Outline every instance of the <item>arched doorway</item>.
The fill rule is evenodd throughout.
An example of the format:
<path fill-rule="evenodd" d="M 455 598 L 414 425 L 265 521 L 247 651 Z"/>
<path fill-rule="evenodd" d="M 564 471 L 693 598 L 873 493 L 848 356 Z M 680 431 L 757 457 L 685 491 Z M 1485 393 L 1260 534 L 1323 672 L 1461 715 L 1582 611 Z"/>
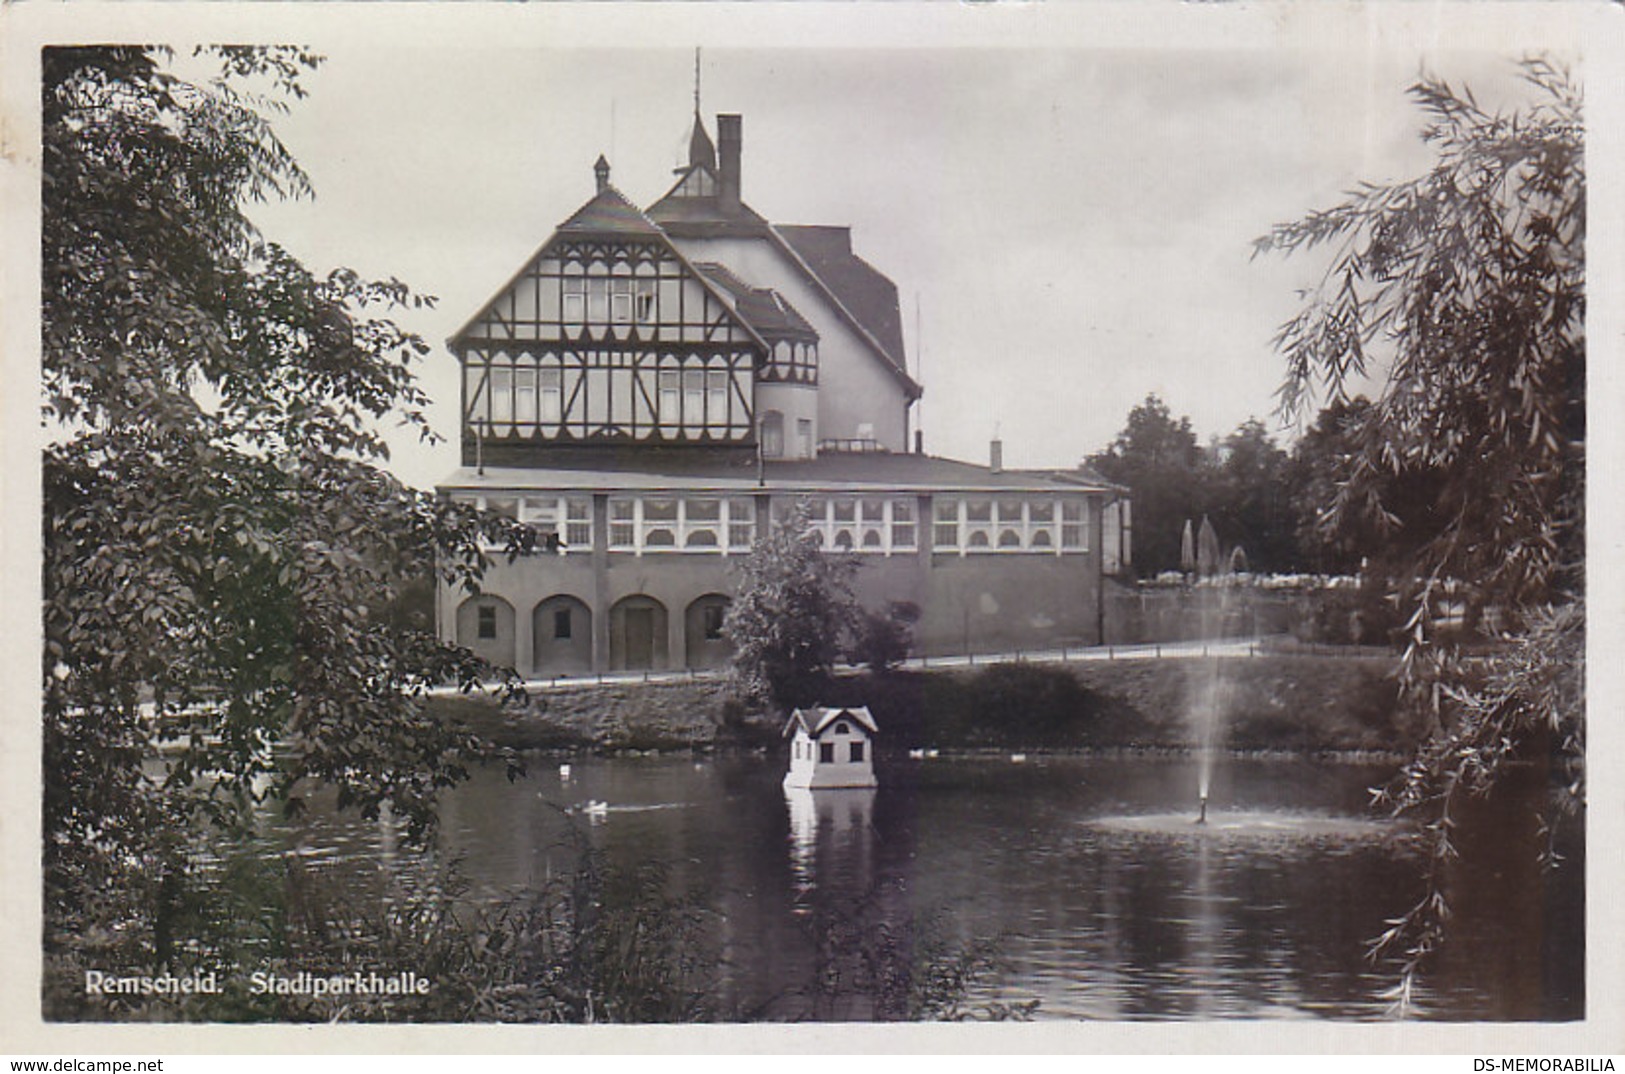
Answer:
<path fill-rule="evenodd" d="M 458 607 L 456 621 L 458 644 L 468 648 L 492 663 L 502 667 L 513 667 L 516 661 L 515 614 L 512 605 L 502 598 L 491 594 L 480 594 L 468 598 Z"/>
<path fill-rule="evenodd" d="M 612 607 L 610 613 L 610 670 L 636 670 L 668 667 L 668 617 L 666 607 L 654 598 L 642 595 L 625 597 Z"/>
<path fill-rule="evenodd" d="M 732 652 L 732 644 L 722 635 L 721 628 L 731 600 L 726 595 L 712 593 L 700 596 L 689 604 L 685 612 L 685 665 L 690 668 L 720 667 L 726 664 Z"/>
<path fill-rule="evenodd" d="M 582 601 L 570 595 L 555 595 L 540 602 L 532 612 L 533 673 L 538 676 L 552 676 L 592 671 L 592 617 L 590 608 Z"/>

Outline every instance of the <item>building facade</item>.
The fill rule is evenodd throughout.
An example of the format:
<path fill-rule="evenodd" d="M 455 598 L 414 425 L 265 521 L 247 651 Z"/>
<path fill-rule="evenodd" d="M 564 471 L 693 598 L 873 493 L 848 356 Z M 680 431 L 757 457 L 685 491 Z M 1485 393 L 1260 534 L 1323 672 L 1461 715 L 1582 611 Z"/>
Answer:
<path fill-rule="evenodd" d="M 696 113 L 687 164 L 665 196 L 641 210 L 610 183 L 610 165 L 600 156 L 594 167 L 596 192 L 448 342 L 462 369 L 461 467 L 440 486 L 441 494 L 500 511 L 557 538 L 558 549 L 492 565 L 477 596 L 441 589 L 438 612 L 440 633 L 530 677 L 721 665 L 730 651 L 721 629 L 740 560 L 759 533 L 804 503 L 826 548 L 858 557 L 858 596 L 871 608 L 905 603 L 918 609 L 915 650 L 926 655 L 1095 644 L 1101 639 L 1105 578 L 1127 563 L 1130 519 L 1122 490 L 1081 471 L 1005 471 L 996 444 L 986 467 L 924 455 L 910 421 L 922 388 L 908 375 L 896 285 L 853 252 L 847 227 L 772 225 L 741 198 L 742 126 L 740 116 L 719 115 L 715 144 Z"/>

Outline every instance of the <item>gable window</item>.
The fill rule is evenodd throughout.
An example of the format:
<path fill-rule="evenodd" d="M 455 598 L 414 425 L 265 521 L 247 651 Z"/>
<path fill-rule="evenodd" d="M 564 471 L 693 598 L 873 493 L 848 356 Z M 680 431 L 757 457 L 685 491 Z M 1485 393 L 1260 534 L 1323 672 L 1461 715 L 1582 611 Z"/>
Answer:
<path fill-rule="evenodd" d="M 728 407 L 728 373 L 720 371 L 711 371 L 706 374 L 707 382 L 707 424 L 713 428 L 725 428 L 728 423 L 727 417 Z"/>
<path fill-rule="evenodd" d="M 582 324 L 586 318 L 586 283 L 584 278 L 579 276 L 567 276 L 562 279 L 562 321 L 571 324 Z"/>
<path fill-rule="evenodd" d="M 490 377 L 492 400 L 492 422 L 506 423 L 511 422 L 513 418 L 512 379 L 512 370 L 506 368 L 492 369 Z M 502 429 L 499 434 L 507 431 Z"/>
<path fill-rule="evenodd" d="M 627 323 L 632 320 L 633 308 L 632 281 L 627 278 L 615 278 L 610 281 L 610 319 L 617 323 Z"/>
<path fill-rule="evenodd" d="M 836 725 L 834 730 L 837 735 L 846 735 L 850 733 L 847 725 L 844 721 L 840 721 Z"/>
<path fill-rule="evenodd" d="M 703 425 L 704 420 L 703 415 L 705 384 L 703 371 L 689 370 L 684 372 L 683 424 L 691 428 L 697 428 Z"/>
<path fill-rule="evenodd" d="M 604 323 L 608 318 L 608 280 L 600 276 L 587 279 L 587 320 L 595 324 Z"/>
<path fill-rule="evenodd" d="M 516 407 L 515 420 L 522 424 L 534 424 L 537 420 L 537 371 L 533 369 L 522 369 L 515 372 Z"/>
<path fill-rule="evenodd" d="M 680 400 L 680 374 L 674 370 L 664 370 L 659 373 L 659 421 L 663 426 L 672 427 L 681 425 Z"/>
<path fill-rule="evenodd" d="M 562 419 L 561 374 L 558 369 L 547 369 L 538 371 L 539 395 L 538 420 L 544 424 L 558 424 Z"/>

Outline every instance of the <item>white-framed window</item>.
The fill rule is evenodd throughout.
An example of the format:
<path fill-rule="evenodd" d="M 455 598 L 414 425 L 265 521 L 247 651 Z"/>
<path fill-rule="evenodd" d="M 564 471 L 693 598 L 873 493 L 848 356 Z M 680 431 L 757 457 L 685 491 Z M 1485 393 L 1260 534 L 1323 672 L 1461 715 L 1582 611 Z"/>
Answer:
<path fill-rule="evenodd" d="M 1037 552 L 1054 554 L 1087 550 L 1087 501 L 1081 497 L 1040 497 L 1006 494 L 997 496 L 942 495 L 934 497 L 932 547 L 937 552 L 977 553 L 984 552 Z"/>
<path fill-rule="evenodd" d="M 747 498 L 733 498 L 728 501 L 727 510 L 728 549 L 732 552 L 748 552 L 754 542 L 756 526 L 756 511 L 754 502 Z"/>
<path fill-rule="evenodd" d="M 917 548 L 916 505 L 911 498 L 899 497 L 842 495 L 803 497 L 808 509 L 811 528 L 820 547 L 836 551 L 878 554 L 913 553 Z M 790 504 L 782 501 L 774 506 L 776 518 L 788 517 Z"/>
<path fill-rule="evenodd" d="M 797 453 L 800 458 L 813 458 L 813 422 L 809 419 L 798 419 L 796 428 L 797 434 Z"/>
<path fill-rule="evenodd" d="M 964 513 L 961 532 L 965 548 L 972 551 L 985 551 L 993 548 L 996 530 L 993 521 L 993 503 L 991 499 L 978 497 L 964 500 Z"/>
<path fill-rule="evenodd" d="M 656 305 L 656 286 L 653 280 L 641 280 L 637 281 L 634 299 L 634 307 L 636 320 L 640 323 L 648 324 L 655 321 Z"/>
<path fill-rule="evenodd" d="M 562 314 L 561 319 L 564 323 L 579 325 L 586 321 L 586 282 L 583 276 L 565 276 L 562 280 Z"/>
<path fill-rule="evenodd" d="M 515 420 L 522 425 L 533 425 L 538 421 L 537 402 L 537 381 L 538 371 L 533 368 L 515 370 Z"/>
<path fill-rule="evenodd" d="M 602 324 L 608 320 L 608 288 L 609 280 L 601 276 L 589 276 L 587 280 L 587 320 L 594 324 Z"/>
<path fill-rule="evenodd" d="M 629 323 L 633 317 L 633 281 L 629 278 L 617 277 L 610 280 L 610 320 L 616 323 Z"/>
<path fill-rule="evenodd" d="M 557 536 L 562 543 L 558 551 L 579 553 L 591 551 L 593 540 L 592 503 L 589 495 L 566 496 L 555 494 L 540 494 L 476 496 L 458 496 L 459 502 L 471 503 L 480 508 L 494 511 L 524 524 L 535 530 L 545 546 L 547 536 Z"/>
<path fill-rule="evenodd" d="M 561 371 L 557 369 L 544 369 L 538 371 L 539 394 L 538 419 L 542 425 L 556 425 L 562 421 Z"/>
<path fill-rule="evenodd" d="M 660 370 L 658 377 L 658 421 L 664 428 L 681 428 L 680 373 L 676 370 Z"/>
<path fill-rule="evenodd" d="M 735 553 L 749 551 L 755 536 L 755 506 L 749 498 L 700 495 L 690 496 L 627 496 L 611 496 L 609 503 L 610 531 L 609 547 L 613 551 L 632 552 L 640 555 L 647 552 Z"/>
<path fill-rule="evenodd" d="M 1061 548 L 1067 550 L 1087 550 L 1087 515 L 1085 502 L 1081 499 L 1070 499 L 1062 501 Z"/>
<path fill-rule="evenodd" d="M 890 546 L 893 551 L 915 551 L 917 547 L 916 504 L 912 499 L 900 498 L 889 501 L 888 523 L 890 528 Z"/>
<path fill-rule="evenodd" d="M 956 497 L 935 497 L 933 508 L 933 551 L 960 551 L 960 516 L 963 502 Z"/>
<path fill-rule="evenodd" d="M 637 501 L 625 498 L 611 498 L 609 502 L 610 533 L 609 546 L 612 550 L 634 550 L 637 546 Z"/>
<path fill-rule="evenodd" d="M 512 393 L 513 369 L 506 367 L 500 367 L 491 369 L 489 380 L 492 400 L 491 415 L 493 423 L 510 423 L 513 419 L 513 400 Z"/>
<path fill-rule="evenodd" d="M 683 376 L 684 393 L 683 408 L 683 423 L 685 427 L 700 429 L 704 421 L 703 412 L 705 398 L 705 373 L 701 370 L 685 370 Z"/>
<path fill-rule="evenodd" d="M 706 373 L 707 397 L 707 425 L 712 429 L 726 428 L 728 424 L 728 402 L 729 374 L 725 371 L 713 370 Z"/>

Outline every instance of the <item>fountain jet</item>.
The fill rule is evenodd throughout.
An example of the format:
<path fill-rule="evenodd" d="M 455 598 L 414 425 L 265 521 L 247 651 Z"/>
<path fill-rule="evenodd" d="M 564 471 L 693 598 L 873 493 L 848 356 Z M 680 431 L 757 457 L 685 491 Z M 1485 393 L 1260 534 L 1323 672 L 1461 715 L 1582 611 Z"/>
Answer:
<path fill-rule="evenodd" d="M 1206 794 L 1202 794 L 1199 800 L 1199 815 L 1195 822 L 1196 824 L 1201 825 L 1206 824 L 1206 815 L 1208 799 Z"/>

